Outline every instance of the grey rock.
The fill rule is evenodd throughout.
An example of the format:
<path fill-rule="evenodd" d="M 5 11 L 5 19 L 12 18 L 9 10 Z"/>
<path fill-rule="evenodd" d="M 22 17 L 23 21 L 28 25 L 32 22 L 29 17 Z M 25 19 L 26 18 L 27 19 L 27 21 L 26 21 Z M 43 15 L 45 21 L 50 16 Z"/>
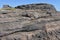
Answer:
<path fill-rule="evenodd" d="M 15 7 L 15 10 L 4 10 L 4 9 L 0 11 L 0 40 L 60 40 L 60 12 L 56 11 L 55 7 L 53 5 L 45 3 L 40 3 L 38 4 L 31 4 L 23 5 Z M 4 8 L 12 8 L 8 5 L 4 5 L 3 9 Z"/>
<path fill-rule="evenodd" d="M 31 4 L 23 5 L 15 7 L 15 8 L 28 10 L 31 9 L 35 9 L 33 10 L 38 9 L 44 11 L 46 11 L 56 12 L 56 10 L 54 6 L 50 4 L 44 3 L 39 3 L 37 4 Z M 51 10 L 52 10 L 53 11 L 51 11 Z"/>
<path fill-rule="evenodd" d="M 7 5 L 3 5 L 3 8 L 13 8 L 11 6 Z"/>

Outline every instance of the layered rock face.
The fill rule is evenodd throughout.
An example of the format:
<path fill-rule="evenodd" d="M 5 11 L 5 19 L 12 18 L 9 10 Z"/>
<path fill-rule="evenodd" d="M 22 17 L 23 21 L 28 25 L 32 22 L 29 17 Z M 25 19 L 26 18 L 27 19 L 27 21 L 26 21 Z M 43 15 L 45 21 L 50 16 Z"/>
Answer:
<path fill-rule="evenodd" d="M 10 7 L 10 10 L 5 10 L 7 9 L 0 10 L 0 40 L 60 40 L 60 12 L 56 11 L 55 7 L 53 5 L 44 3 L 40 3 L 42 4 L 33 4 L 18 6 L 14 8 L 16 9 L 11 9 Z"/>
<path fill-rule="evenodd" d="M 41 3 L 39 4 L 33 4 L 23 5 L 15 7 L 15 8 L 20 9 L 31 10 L 29 9 L 34 10 L 36 9 L 37 11 L 39 9 L 41 11 L 47 11 L 52 12 L 56 12 L 56 10 L 54 6 L 50 4 L 45 3 Z"/>

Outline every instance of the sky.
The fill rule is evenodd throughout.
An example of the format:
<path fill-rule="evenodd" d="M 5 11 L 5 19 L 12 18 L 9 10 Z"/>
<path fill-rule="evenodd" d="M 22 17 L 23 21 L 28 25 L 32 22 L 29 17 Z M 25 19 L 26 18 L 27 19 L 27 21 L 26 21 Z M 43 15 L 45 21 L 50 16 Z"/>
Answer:
<path fill-rule="evenodd" d="M 60 12 L 60 0 L 0 0 L 0 8 L 2 8 L 2 6 L 7 4 L 8 5 L 12 6 L 13 7 L 20 5 L 29 4 L 36 3 L 34 4 L 39 3 L 46 3 L 54 5 L 54 6 L 58 12 L 59 10 Z"/>

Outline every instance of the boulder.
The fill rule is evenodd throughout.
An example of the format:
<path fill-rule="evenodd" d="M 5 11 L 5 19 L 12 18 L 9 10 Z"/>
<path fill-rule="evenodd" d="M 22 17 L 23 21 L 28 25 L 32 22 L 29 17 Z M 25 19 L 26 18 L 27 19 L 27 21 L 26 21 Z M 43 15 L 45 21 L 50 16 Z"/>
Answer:
<path fill-rule="evenodd" d="M 11 6 L 7 5 L 3 5 L 3 8 L 11 8 Z"/>

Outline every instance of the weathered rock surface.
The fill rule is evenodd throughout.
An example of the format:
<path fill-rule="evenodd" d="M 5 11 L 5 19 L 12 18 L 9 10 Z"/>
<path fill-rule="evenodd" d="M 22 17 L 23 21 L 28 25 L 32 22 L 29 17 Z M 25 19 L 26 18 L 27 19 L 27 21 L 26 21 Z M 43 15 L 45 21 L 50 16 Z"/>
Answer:
<path fill-rule="evenodd" d="M 11 6 L 7 5 L 3 5 L 3 8 L 11 8 Z"/>
<path fill-rule="evenodd" d="M 60 40 L 60 12 L 56 11 L 55 7 L 53 5 L 49 4 L 42 3 L 40 4 L 32 4 L 19 6 L 15 7 L 16 9 L 14 10 L 1 10 L 0 13 L 0 40 Z M 42 7 L 42 8 L 41 9 L 41 7 Z M 17 8 L 18 8 L 19 9 L 17 9 Z"/>

